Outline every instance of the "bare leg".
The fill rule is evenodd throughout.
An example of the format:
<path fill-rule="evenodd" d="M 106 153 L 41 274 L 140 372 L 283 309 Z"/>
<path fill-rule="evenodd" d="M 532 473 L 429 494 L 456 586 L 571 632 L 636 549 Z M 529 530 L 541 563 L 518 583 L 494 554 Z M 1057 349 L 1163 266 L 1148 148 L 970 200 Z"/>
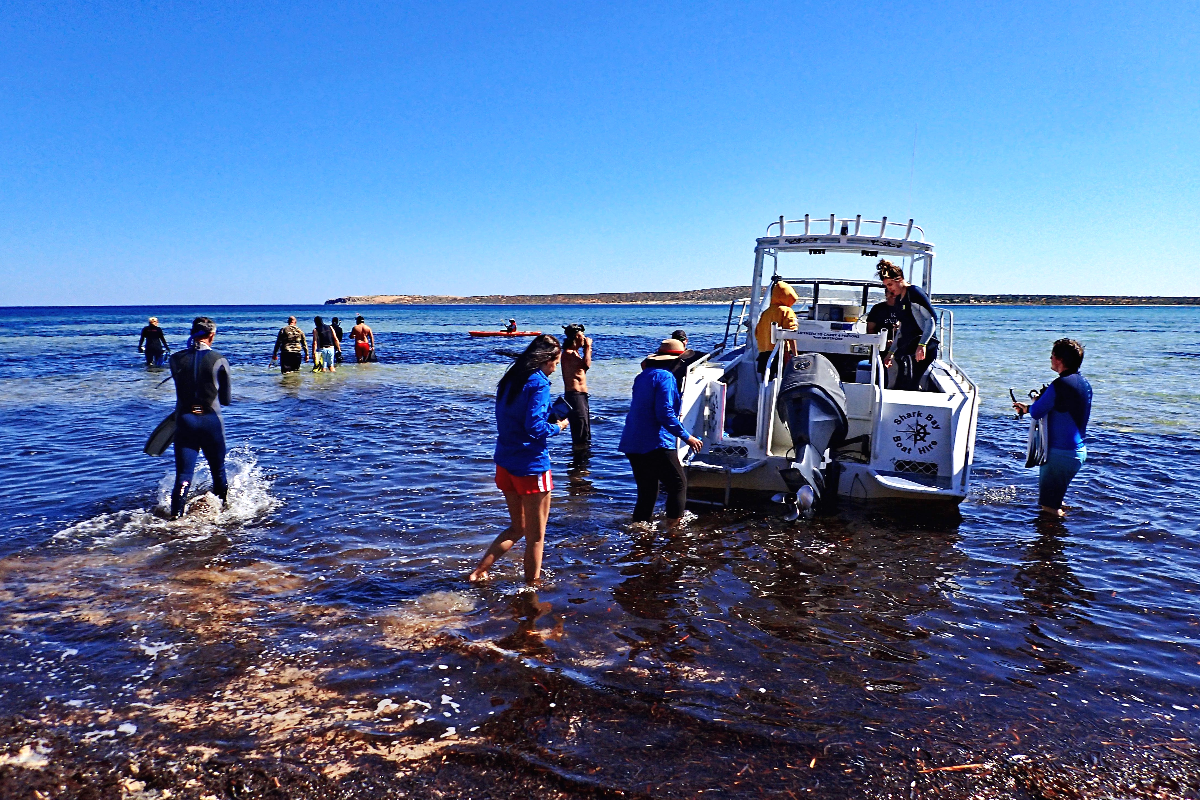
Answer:
<path fill-rule="evenodd" d="M 521 498 L 526 526 L 526 544 L 524 562 L 525 583 L 535 587 L 540 582 L 540 573 L 543 556 L 544 539 L 550 506 L 550 492 L 524 495 Z"/>
<path fill-rule="evenodd" d="M 505 498 L 510 516 L 510 526 L 500 533 L 488 548 L 476 569 L 468 577 L 469 582 L 477 582 L 489 579 L 488 571 L 496 561 L 510 550 L 514 544 L 524 536 L 524 513 L 521 495 L 505 492 Z"/>

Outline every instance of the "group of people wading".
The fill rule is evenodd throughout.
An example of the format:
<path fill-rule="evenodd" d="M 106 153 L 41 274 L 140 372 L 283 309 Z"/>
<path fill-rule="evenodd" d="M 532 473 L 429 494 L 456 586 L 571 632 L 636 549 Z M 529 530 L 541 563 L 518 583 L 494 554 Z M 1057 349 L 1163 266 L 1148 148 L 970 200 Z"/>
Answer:
<path fill-rule="evenodd" d="M 575 453 L 591 444 L 586 374 L 592 363 L 592 342 L 579 326 L 566 326 L 564 344 L 548 333 L 537 336 L 503 374 L 497 387 L 495 409 L 498 436 L 494 453 L 495 483 L 505 497 L 511 523 L 495 538 L 468 579 L 472 582 L 487 580 L 492 565 L 519 541 L 525 539 L 524 579 L 531 586 L 539 583 L 553 481 L 547 440 L 571 426 Z M 629 460 L 637 488 L 634 522 L 649 522 L 661 487 L 666 492 L 666 518 L 669 526 L 676 526 L 683 516 L 686 497 L 686 477 L 677 453 L 677 440 L 683 440 L 697 453 L 703 444 L 686 429 L 679 418 L 682 400 L 680 389 L 687 365 L 701 355 L 687 348 L 685 332 L 677 330 L 642 362 L 642 371 L 634 380 L 630 406 L 618 448 Z M 559 415 L 552 400 L 550 377 L 561 364 L 569 411 Z"/>
<path fill-rule="evenodd" d="M 554 419 L 549 378 L 562 361 L 566 388 L 587 394 L 583 373 L 591 363 L 591 342 L 569 326 L 566 349 L 551 335 L 538 335 L 506 371 L 496 390 L 497 444 L 495 450 L 495 483 L 505 496 L 511 524 L 496 537 L 468 578 L 472 582 L 487 580 L 494 562 L 525 538 L 524 579 L 531 586 L 539 582 L 553 484 L 547 440 L 567 428 L 567 418 Z M 682 387 L 688 364 L 701 355 L 687 348 L 686 334 L 678 329 L 641 363 L 641 372 L 634 380 L 630 405 L 618 449 L 629 461 L 638 491 L 632 521 L 649 522 L 661 488 L 666 497 L 665 518 L 670 529 L 680 524 L 686 501 L 686 474 L 677 454 L 680 440 L 697 453 L 703 444 L 681 423 Z M 1060 376 L 1032 406 L 1014 403 L 1018 411 L 1049 420 L 1050 453 L 1039 474 L 1039 504 L 1043 513 L 1063 516 L 1062 501 L 1068 486 L 1086 458 L 1084 439 L 1091 406 L 1091 386 L 1079 372 L 1084 347 L 1074 340 L 1062 339 L 1054 343 L 1050 365 Z M 891 374 L 888 389 L 919 391 L 923 375 L 937 357 L 936 314 L 926 293 L 906 281 L 902 269 L 883 259 L 875 267 L 885 290 L 885 300 L 869 310 L 867 332 L 889 331 L 889 342 L 882 361 Z M 799 296 L 785 281 L 773 283 L 770 303 L 755 327 L 759 373 L 763 373 L 774 348 L 772 326 L 795 332 L 799 326 L 792 306 Z M 795 341 L 789 341 L 782 354 L 785 359 L 794 354 Z"/>
<path fill-rule="evenodd" d="M 212 491 L 223 503 L 227 501 L 228 489 L 225 466 L 226 443 L 220 407 L 232 401 L 229 361 L 212 348 L 216 333 L 216 323 L 208 317 L 197 317 L 193 320 L 186 348 L 173 354 L 156 317 L 151 317 L 141 332 L 137 351 L 145 353 L 147 366 L 169 366 L 176 390 L 174 449 L 176 477 L 171 497 L 171 517 L 177 518 L 183 515 L 199 454 L 203 454 L 210 467 L 213 483 Z M 298 371 L 302 363 L 310 359 L 305 335 L 291 315 L 278 334 L 270 363 L 280 362 L 282 373 Z M 340 342 L 344 335 L 335 316 L 328 326 L 317 315 L 311 336 L 314 371 L 334 371 L 341 354 Z M 359 363 L 374 360 L 374 336 L 362 315 L 358 315 L 350 336 L 355 343 L 355 357 Z"/>
<path fill-rule="evenodd" d="M 333 317 L 329 325 L 325 324 L 321 316 L 314 316 L 314 329 L 311 333 L 313 372 L 335 372 L 337 364 L 343 361 L 341 345 L 344 335 L 338 317 Z M 309 361 L 309 351 L 304 333 L 297 324 L 296 316 L 289 316 L 286 325 L 278 331 L 271 360 L 272 364 L 279 362 L 281 373 L 298 371 L 303 363 Z M 375 343 L 372 329 L 367 325 L 362 314 L 356 316 L 356 323 L 349 333 L 354 345 L 356 363 L 375 361 Z"/>
<path fill-rule="evenodd" d="M 592 443 L 587 375 L 593 361 L 593 343 L 580 324 L 564 327 L 564 341 L 540 333 L 506 370 L 496 387 L 495 404 L 497 439 L 494 451 L 495 484 L 504 495 L 510 524 L 494 539 L 469 577 L 470 582 L 485 581 L 494 563 L 524 538 L 524 579 L 529 586 L 539 583 L 553 481 L 547 441 L 571 426 L 573 451 L 586 452 Z M 618 449 L 629 461 L 638 493 L 632 519 L 639 523 L 651 520 L 660 489 L 666 494 L 665 518 L 669 529 L 680 524 L 686 501 L 686 474 L 677 454 L 680 440 L 697 453 L 703 445 L 680 421 L 683 381 L 689 365 L 702 355 L 688 348 L 686 332 L 678 329 L 644 360 L 632 387 L 630 404 Z M 175 482 L 171 500 L 172 517 L 182 516 L 197 459 L 202 452 L 211 467 L 214 493 L 225 502 L 228 491 L 224 462 L 226 446 L 220 408 L 231 401 L 229 362 L 212 348 L 217 325 L 207 317 L 195 318 L 188 348 L 169 357 L 176 389 Z M 1014 402 L 1014 409 L 1047 422 L 1049 449 L 1039 474 L 1039 504 L 1043 512 L 1061 517 L 1064 493 L 1086 459 L 1085 439 L 1093 391 L 1079 371 L 1085 349 L 1074 339 L 1060 339 L 1053 344 L 1049 365 L 1060 376 L 1030 405 Z M 876 267 L 888 297 L 868 313 L 868 332 L 894 329 L 884 362 L 903 364 L 891 388 L 917 390 L 922 376 L 936 357 L 935 313 L 925 293 L 904 281 L 903 271 L 884 260 Z M 772 350 L 771 326 L 796 331 L 795 291 L 783 281 L 774 283 L 770 307 L 763 312 L 755 331 L 760 356 Z M 308 356 L 305 337 L 291 317 L 278 335 L 272 363 L 278 358 L 283 372 L 295 371 Z M 316 317 L 312 338 L 313 358 L 321 368 L 334 369 L 341 336 Z M 160 355 L 170 350 L 153 317 L 138 342 L 149 363 L 161 363 Z M 374 335 L 360 314 L 351 333 L 360 363 L 374 351 Z M 565 393 L 561 402 L 553 402 L 550 377 L 562 364 Z"/>

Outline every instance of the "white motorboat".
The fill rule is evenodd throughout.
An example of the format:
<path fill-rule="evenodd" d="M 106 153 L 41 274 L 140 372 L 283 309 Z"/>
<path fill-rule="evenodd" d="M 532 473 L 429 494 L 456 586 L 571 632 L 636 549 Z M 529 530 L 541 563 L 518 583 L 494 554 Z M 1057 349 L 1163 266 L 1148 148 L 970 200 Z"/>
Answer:
<path fill-rule="evenodd" d="M 938 355 L 921 378 L 917 391 L 894 390 L 884 361 L 888 332 L 867 333 L 866 317 L 872 304 L 885 299 L 882 282 L 842 278 L 781 277 L 781 261 L 800 253 L 806 267 L 837 254 L 854 255 L 856 272 L 874 271 L 860 257 L 885 257 L 901 266 L 930 296 L 934 251 L 915 224 L 834 216 L 812 220 L 807 215 L 801 220 L 778 219 L 756 243 L 750 297 L 731 303 L 723 344 L 689 366 L 683 389 L 683 422 L 704 444 L 694 458 L 684 445 L 679 450 L 687 465 L 689 502 L 728 505 L 748 500 L 783 502 L 794 512 L 839 497 L 865 502 L 911 502 L 929 506 L 955 507 L 968 495 L 979 404 L 978 388 L 953 359 L 953 311 L 936 307 Z M 763 376 L 757 367 L 758 351 L 753 331 L 777 281 L 785 280 L 801 294 L 796 306 L 798 330 L 789 332 L 772 325 L 773 348 Z M 769 260 L 774 267 L 768 284 L 764 284 L 764 264 Z M 784 357 L 792 340 L 799 355 Z"/>

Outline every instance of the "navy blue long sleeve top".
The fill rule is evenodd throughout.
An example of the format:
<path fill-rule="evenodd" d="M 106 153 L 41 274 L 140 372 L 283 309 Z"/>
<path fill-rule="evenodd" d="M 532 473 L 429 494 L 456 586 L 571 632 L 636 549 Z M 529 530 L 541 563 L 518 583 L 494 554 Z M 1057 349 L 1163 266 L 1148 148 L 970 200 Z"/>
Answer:
<path fill-rule="evenodd" d="M 677 448 L 677 439 L 688 439 L 690 435 L 678 417 L 682 400 L 674 376 L 664 368 L 649 368 L 642 371 L 634 380 L 631 403 L 618 449 L 625 454 L 644 454 L 660 448 Z"/>
<path fill-rule="evenodd" d="M 1060 377 L 1047 387 L 1029 409 L 1029 413 L 1037 420 L 1048 416 L 1049 428 L 1049 449 L 1069 450 L 1076 452 L 1085 451 L 1084 439 L 1091 409 L 1092 391 L 1090 384 L 1081 374 L 1072 373 Z"/>

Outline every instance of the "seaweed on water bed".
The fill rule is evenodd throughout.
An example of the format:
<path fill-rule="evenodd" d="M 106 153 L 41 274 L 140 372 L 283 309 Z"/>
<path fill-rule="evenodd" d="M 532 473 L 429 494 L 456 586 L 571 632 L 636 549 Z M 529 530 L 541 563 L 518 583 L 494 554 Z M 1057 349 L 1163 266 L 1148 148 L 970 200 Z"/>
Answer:
<path fill-rule="evenodd" d="M 55 798 L 65 800 L 136 800 L 265 798 L 283 800 L 367 800 L 378 798 L 606 798 L 697 797 L 709 793 L 725 797 L 999 798 L 1200 798 L 1200 771 L 1192 744 L 1172 741 L 1136 745 L 1105 742 L 1103 749 L 1064 755 L 1039 752 L 1006 756 L 983 755 L 955 745 L 933 754 L 921 746 L 902 753 L 898 747 L 885 748 L 886 752 L 856 753 L 849 743 L 841 743 L 842 758 L 814 755 L 809 762 L 792 764 L 783 781 L 769 781 L 778 756 L 750 743 L 722 780 L 696 780 L 685 788 L 638 780 L 636 764 L 628 764 L 623 779 L 609 784 L 605 776 L 574 773 L 551 755 L 513 743 L 482 739 L 452 744 L 398 768 L 396 763 L 380 757 L 364 756 L 352 770 L 333 776 L 322 774 L 315 763 L 255 749 L 217 748 L 194 744 L 170 730 L 150 730 L 123 741 L 82 743 L 50 723 L 15 717 L 0 721 L 0 800 Z M 685 748 L 664 758 L 679 765 L 699 755 Z M 725 757 L 718 752 L 692 767 L 700 774 Z M 14 754 L 36 755 L 18 764 Z"/>
<path fill-rule="evenodd" d="M 59 800 L 109 800 L 116 797 L 132 800 L 167 800 L 171 798 L 262 798 L 268 800 L 372 800 L 376 798 L 494 798 L 531 797 L 550 798 L 597 797 L 594 793 L 580 795 L 560 788 L 555 777 L 533 770 L 515 771 L 501 760 L 471 756 L 461 759 L 445 756 L 427 759 L 402 775 L 384 764 L 369 764 L 349 775 L 333 779 L 313 771 L 308 765 L 255 753 L 227 753 L 212 757 L 199 748 L 185 749 L 179 743 L 144 741 L 134 750 L 124 743 L 101 748 L 78 744 L 59 733 L 48 733 L 24 721 L 0 722 L 0 750 L 9 750 L 32 739 L 49 763 L 40 769 L 0 764 L 0 800 L 55 798 Z"/>

